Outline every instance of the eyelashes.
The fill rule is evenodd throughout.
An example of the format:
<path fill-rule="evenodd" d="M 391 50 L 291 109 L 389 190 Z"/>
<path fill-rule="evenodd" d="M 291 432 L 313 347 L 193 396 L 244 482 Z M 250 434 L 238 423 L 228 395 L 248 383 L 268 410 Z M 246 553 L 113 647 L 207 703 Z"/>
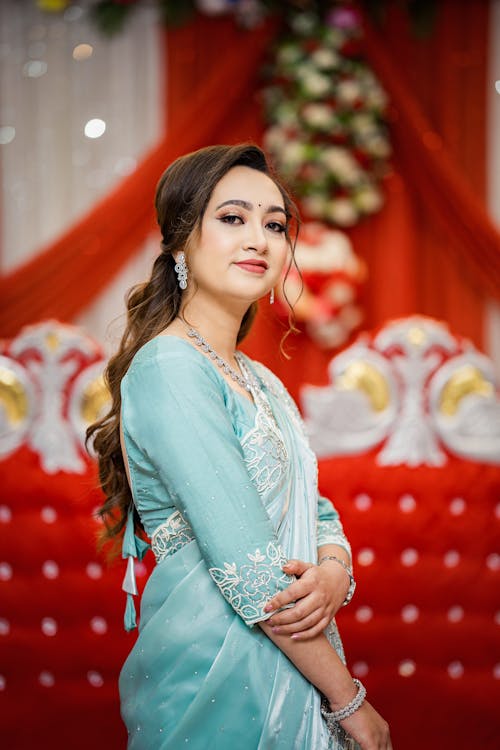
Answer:
<path fill-rule="evenodd" d="M 243 220 L 242 219 L 239 215 L 233 214 L 226 214 L 226 215 L 219 217 L 219 220 L 224 223 L 231 224 L 229 225 L 243 224 Z"/>
<path fill-rule="evenodd" d="M 243 217 L 237 214 L 230 213 L 219 217 L 219 221 L 226 224 L 234 226 L 242 225 L 245 223 Z M 266 228 L 267 228 L 272 232 L 277 234 L 281 234 L 286 232 L 286 225 L 280 222 L 276 221 L 271 221 L 266 224 Z"/>
<path fill-rule="evenodd" d="M 279 222 L 271 222 L 267 225 L 270 227 L 274 227 L 271 231 L 275 232 L 276 233 L 281 234 L 286 232 L 286 226 Z"/>

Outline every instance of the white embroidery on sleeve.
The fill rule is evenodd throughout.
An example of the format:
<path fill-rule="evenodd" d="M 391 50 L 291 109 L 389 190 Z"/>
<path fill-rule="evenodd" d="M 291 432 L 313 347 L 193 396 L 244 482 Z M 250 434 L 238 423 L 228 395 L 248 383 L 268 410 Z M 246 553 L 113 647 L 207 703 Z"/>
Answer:
<path fill-rule="evenodd" d="M 245 620 L 246 624 L 251 625 L 265 618 L 264 606 L 276 593 L 289 585 L 294 579 L 283 572 L 282 567 L 287 561 L 281 546 L 270 541 L 264 553 L 259 549 L 247 554 L 249 563 L 238 566 L 235 562 L 231 563 L 224 562 L 224 568 L 210 568 L 209 573 L 225 598 L 237 613 Z"/>

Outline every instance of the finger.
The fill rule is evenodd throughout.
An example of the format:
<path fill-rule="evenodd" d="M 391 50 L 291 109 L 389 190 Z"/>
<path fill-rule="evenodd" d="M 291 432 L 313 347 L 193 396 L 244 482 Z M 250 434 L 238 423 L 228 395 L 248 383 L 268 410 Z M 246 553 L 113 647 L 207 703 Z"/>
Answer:
<path fill-rule="evenodd" d="M 264 612 L 270 612 L 274 610 L 279 609 L 285 605 L 296 601 L 312 593 L 313 588 L 310 582 L 300 580 L 291 584 L 285 589 L 277 594 L 268 602 L 264 608 Z"/>
<path fill-rule="evenodd" d="M 273 632 L 281 634 L 292 634 L 314 626 L 325 616 L 321 609 L 316 609 L 311 612 L 301 617 L 297 617 L 293 620 L 281 625 L 277 625 L 273 619 L 272 628 Z"/>
<path fill-rule="evenodd" d="M 306 599 L 302 599 L 292 607 L 273 614 L 269 621 L 269 625 L 279 627 L 299 622 L 306 617 L 310 616 L 313 612 L 321 607 L 320 603 L 316 601 L 313 597 L 307 597 Z M 323 609 L 322 615 L 325 614 Z"/>
<path fill-rule="evenodd" d="M 318 596 L 313 593 L 296 601 L 294 606 L 273 613 L 270 619 L 270 624 L 278 626 L 287 625 L 301 620 L 310 615 L 317 609 L 321 609 L 324 616 L 326 613 L 322 603 Z"/>
<path fill-rule="evenodd" d="M 306 570 L 313 566 L 312 563 L 308 563 L 300 560 L 292 559 L 287 562 L 283 567 L 283 569 L 286 573 L 299 576 L 303 574 Z"/>

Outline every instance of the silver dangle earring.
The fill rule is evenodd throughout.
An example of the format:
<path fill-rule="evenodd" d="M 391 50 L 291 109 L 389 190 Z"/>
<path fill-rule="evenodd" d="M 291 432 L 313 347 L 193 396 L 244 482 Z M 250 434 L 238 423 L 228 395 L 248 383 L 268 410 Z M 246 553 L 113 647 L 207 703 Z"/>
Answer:
<path fill-rule="evenodd" d="M 274 304 L 274 287 L 273 287 L 270 292 L 270 296 L 269 301 L 270 304 Z"/>
<path fill-rule="evenodd" d="M 176 263 L 174 269 L 177 274 L 178 283 L 181 290 L 185 290 L 187 287 L 187 282 L 188 270 L 187 265 L 185 260 L 185 256 L 184 252 L 180 252 Z"/>

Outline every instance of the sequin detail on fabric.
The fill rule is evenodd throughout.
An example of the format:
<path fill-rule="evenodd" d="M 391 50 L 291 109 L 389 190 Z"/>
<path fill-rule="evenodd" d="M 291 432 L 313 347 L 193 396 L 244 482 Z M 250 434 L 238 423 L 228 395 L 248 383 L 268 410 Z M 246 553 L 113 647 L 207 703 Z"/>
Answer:
<path fill-rule="evenodd" d="M 224 568 L 210 568 L 209 573 L 225 598 L 233 608 L 245 621 L 248 626 L 265 618 L 264 606 L 277 592 L 287 587 L 294 579 L 282 572 L 282 567 L 287 561 L 281 546 L 270 541 L 264 553 L 259 549 L 247 554 L 249 563 L 238 566 L 234 563 L 224 563 Z"/>
<path fill-rule="evenodd" d="M 284 405 L 288 414 L 294 422 L 304 437 L 307 437 L 304 421 L 300 413 L 296 404 L 283 384 L 264 366 L 258 362 L 253 362 L 253 365 L 259 377 L 267 390 L 280 400 L 281 404 Z"/>
<path fill-rule="evenodd" d="M 328 544 L 335 544 L 344 548 L 352 560 L 352 552 L 351 547 L 345 535 L 342 525 L 340 521 L 326 520 L 328 521 L 318 521 L 317 526 L 317 547 Z"/>
<path fill-rule="evenodd" d="M 251 390 L 256 406 L 255 425 L 241 440 L 245 463 L 250 478 L 260 495 L 264 496 L 279 486 L 289 465 L 289 454 L 267 397 L 261 388 L 255 387 L 255 378 L 250 379 L 250 371 L 242 357 L 238 356 L 237 358 L 241 368 L 252 384 Z"/>
<path fill-rule="evenodd" d="M 155 556 L 157 564 L 177 551 L 196 538 L 190 526 L 179 511 L 176 511 L 168 517 L 167 521 L 160 525 L 154 532 L 151 539 L 151 548 Z"/>
<path fill-rule="evenodd" d="M 246 434 L 241 442 L 244 454 L 244 459 L 249 476 L 261 496 L 265 495 L 278 486 L 289 464 L 289 457 L 288 452 L 267 400 L 262 394 L 258 400 L 255 427 Z"/>

